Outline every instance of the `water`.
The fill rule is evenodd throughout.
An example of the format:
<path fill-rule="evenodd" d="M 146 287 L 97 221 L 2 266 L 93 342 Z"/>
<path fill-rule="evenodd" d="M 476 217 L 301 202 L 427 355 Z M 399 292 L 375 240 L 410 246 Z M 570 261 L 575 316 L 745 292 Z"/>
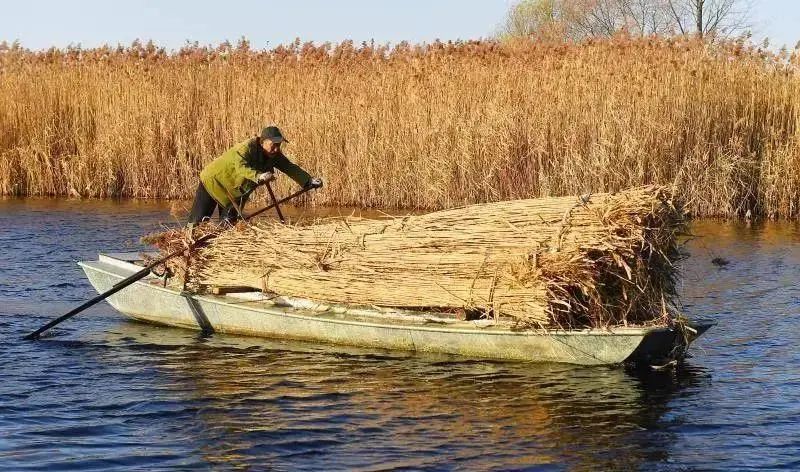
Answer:
<path fill-rule="evenodd" d="M 800 469 L 800 226 L 794 222 L 751 226 L 708 221 L 696 223 L 682 291 L 687 314 L 719 322 L 694 346 L 694 356 L 681 371 L 643 374 L 617 369 L 480 361 L 228 336 L 199 337 L 196 333 L 129 322 L 104 303 L 64 324 L 41 342 L 23 342 L 18 338 L 94 294 L 75 262 L 94 258 L 99 250 L 135 248 L 138 236 L 171 221 L 169 206 L 155 203 L 33 200 L 0 200 L 0 373 L 0 469 L 82 470 L 128 468 L 375 470 L 527 469 L 558 470 L 634 469 L 675 470 L 718 469 Z M 710 263 L 715 256 L 730 261 L 723 268 Z"/>

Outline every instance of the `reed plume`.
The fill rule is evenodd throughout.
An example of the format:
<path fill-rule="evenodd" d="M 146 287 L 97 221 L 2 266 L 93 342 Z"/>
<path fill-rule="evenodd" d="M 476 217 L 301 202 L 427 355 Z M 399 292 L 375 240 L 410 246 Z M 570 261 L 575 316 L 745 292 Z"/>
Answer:
<path fill-rule="evenodd" d="M 749 211 L 759 216 L 796 217 L 800 209 L 800 87 L 797 56 L 774 56 L 741 42 L 704 43 L 695 39 L 620 38 L 576 44 L 484 41 L 395 46 L 294 43 L 265 51 L 251 50 L 246 42 L 213 48 L 191 45 L 170 54 L 151 43 L 112 48 L 29 51 L 15 45 L 0 45 L 0 195 L 66 195 L 92 197 L 190 198 L 201 167 L 234 143 L 249 137 L 267 123 L 279 123 L 292 143 L 284 150 L 305 168 L 326 180 L 326 189 L 307 204 L 436 209 L 472 203 L 610 191 L 654 183 L 672 185 L 688 198 L 687 208 L 696 215 L 737 216 Z M 288 192 L 291 182 L 282 178 L 279 191 Z"/>

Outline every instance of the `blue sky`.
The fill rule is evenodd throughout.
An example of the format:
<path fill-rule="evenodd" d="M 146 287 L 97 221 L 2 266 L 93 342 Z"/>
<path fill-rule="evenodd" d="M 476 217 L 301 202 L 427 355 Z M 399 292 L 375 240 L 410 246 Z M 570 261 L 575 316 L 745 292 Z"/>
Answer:
<path fill-rule="evenodd" d="M 88 47 L 104 44 L 128 44 L 136 38 L 150 39 L 170 49 L 178 48 L 188 40 L 213 45 L 227 39 L 233 41 L 242 36 L 247 37 L 255 48 L 265 48 L 292 41 L 295 37 L 319 42 L 349 39 L 360 41 L 374 39 L 378 42 L 398 42 L 402 40 L 421 42 L 437 39 L 474 39 L 490 36 L 501 22 L 510 4 L 511 0 L 404 0 L 400 1 L 362 0 L 286 0 L 280 1 L 210 0 L 129 0 L 118 2 L 112 0 L 58 1 L 53 0 L 27 1 L 4 2 L 0 19 L 0 40 L 20 40 L 24 46 L 34 49 L 79 44 Z M 752 0 L 756 38 L 770 37 L 772 44 L 788 44 L 791 49 L 800 38 L 800 0 Z"/>

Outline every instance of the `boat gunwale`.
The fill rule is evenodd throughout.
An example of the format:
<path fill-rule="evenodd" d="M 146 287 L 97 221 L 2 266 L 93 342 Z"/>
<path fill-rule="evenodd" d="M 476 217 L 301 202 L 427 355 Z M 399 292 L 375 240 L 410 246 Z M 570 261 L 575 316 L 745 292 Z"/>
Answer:
<path fill-rule="evenodd" d="M 557 329 L 540 329 L 534 328 L 514 330 L 494 325 L 482 326 L 471 324 L 456 327 L 451 324 L 443 326 L 423 326 L 415 323 L 395 324 L 361 321 L 343 318 L 332 319 L 325 316 L 314 316 L 292 313 L 286 310 L 303 310 L 302 308 L 270 306 L 252 307 L 243 303 L 261 303 L 257 301 L 236 302 L 232 303 L 221 296 L 192 294 L 192 298 L 217 305 L 225 306 L 235 310 L 243 310 L 251 312 L 290 317 L 296 319 L 335 324 L 374 327 L 388 329 L 410 330 L 464 334 L 474 334 L 500 336 L 642 336 L 652 333 L 670 330 L 670 326 L 591 328 L 571 330 Z M 103 254 L 105 259 L 113 259 L 115 263 L 100 260 L 90 261 L 78 261 L 78 265 L 83 268 L 103 273 L 121 279 L 126 276 L 106 269 L 109 267 L 132 274 L 138 266 L 129 262 L 111 257 L 107 254 Z M 150 289 L 162 291 L 174 296 L 182 296 L 178 290 L 149 283 L 154 277 L 149 276 L 134 283 Z M 377 311 L 373 314 L 359 316 L 379 319 L 387 316 Z M 140 319 L 132 314 L 124 313 L 133 318 Z M 471 323 L 468 321 L 458 321 L 457 323 Z M 323 315 L 327 312 L 323 311 L 318 314 Z M 103 265 L 107 268 L 97 267 Z"/>

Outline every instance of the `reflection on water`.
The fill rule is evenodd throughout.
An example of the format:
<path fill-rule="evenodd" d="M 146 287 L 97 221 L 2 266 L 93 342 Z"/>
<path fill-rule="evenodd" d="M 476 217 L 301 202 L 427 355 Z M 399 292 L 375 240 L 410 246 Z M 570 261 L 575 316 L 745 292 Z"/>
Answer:
<path fill-rule="evenodd" d="M 694 367 L 673 375 L 636 376 L 621 370 L 463 360 L 454 357 L 428 356 L 221 336 L 204 339 L 191 332 L 124 322 L 108 327 L 109 331 L 80 334 L 79 339 L 49 338 L 39 353 L 24 345 L 24 358 L 70 355 L 76 363 L 52 373 L 41 371 L 25 375 L 26 414 L 55 409 L 64 424 L 40 426 L 35 431 L 65 440 L 78 451 L 99 436 L 95 449 L 121 452 L 128 464 L 147 465 L 153 459 L 142 457 L 144 449 L 198 464 L 249 464 L 347 469 L 375 465 L 412 468 L 466 465 L 477 469 L 512 464 L 563 464 L 588 469 L 598 465 L 634 467 L 667 458 L 670 438 L 652 434 L 675 395 L 692 396 L 687 388 L 708 383 L 708 373 Z M 10 438 L 22 443 L 33 431 L 24 429 Z M 129 439 L 145 432 L 140 444 Z M 79 378 L 79 372 L 91 373 L 91 379 Z M 122 437 L 127 446 L 113 444 Z"/>
<path fill-rule="evenodd" d="M 719 322 L 697 343 L 694 357 L 678 372 L 634 373 L 619 369 L 497 362 L 228 336 L 199 337 L 196 333 L 126 321 L 105 304 L 59 328 L 55 335 L 36 343 L 19 342 L 17 338 L 93 293 L 73 261 L 95 257 L 98 250 L 120 248 L 119 241 L 132 240 L 170 218 L 168 205 L 140 203 L 0 201 L 0 241 L 8 250 L 0 261 L 0 354 L 4 382 L 0 383 L 0 467 L 11 469 L 54 467 L 81 470 L 114 467 L 243 467 L 289 469 L 515 469 L 537 465 L 582 470 L 617 469 L 800 468 L 797 421 L 800 417 L 798 350 L 800 315 L 800 233 L 796 224 L 782 223 L 759 227 L 698 221 L 693 230 L 700 236 L 690 243 L 683 290 L 686 313 Z M 721 268 L 710 262 L 715 256 L 731 262 Z"/>

